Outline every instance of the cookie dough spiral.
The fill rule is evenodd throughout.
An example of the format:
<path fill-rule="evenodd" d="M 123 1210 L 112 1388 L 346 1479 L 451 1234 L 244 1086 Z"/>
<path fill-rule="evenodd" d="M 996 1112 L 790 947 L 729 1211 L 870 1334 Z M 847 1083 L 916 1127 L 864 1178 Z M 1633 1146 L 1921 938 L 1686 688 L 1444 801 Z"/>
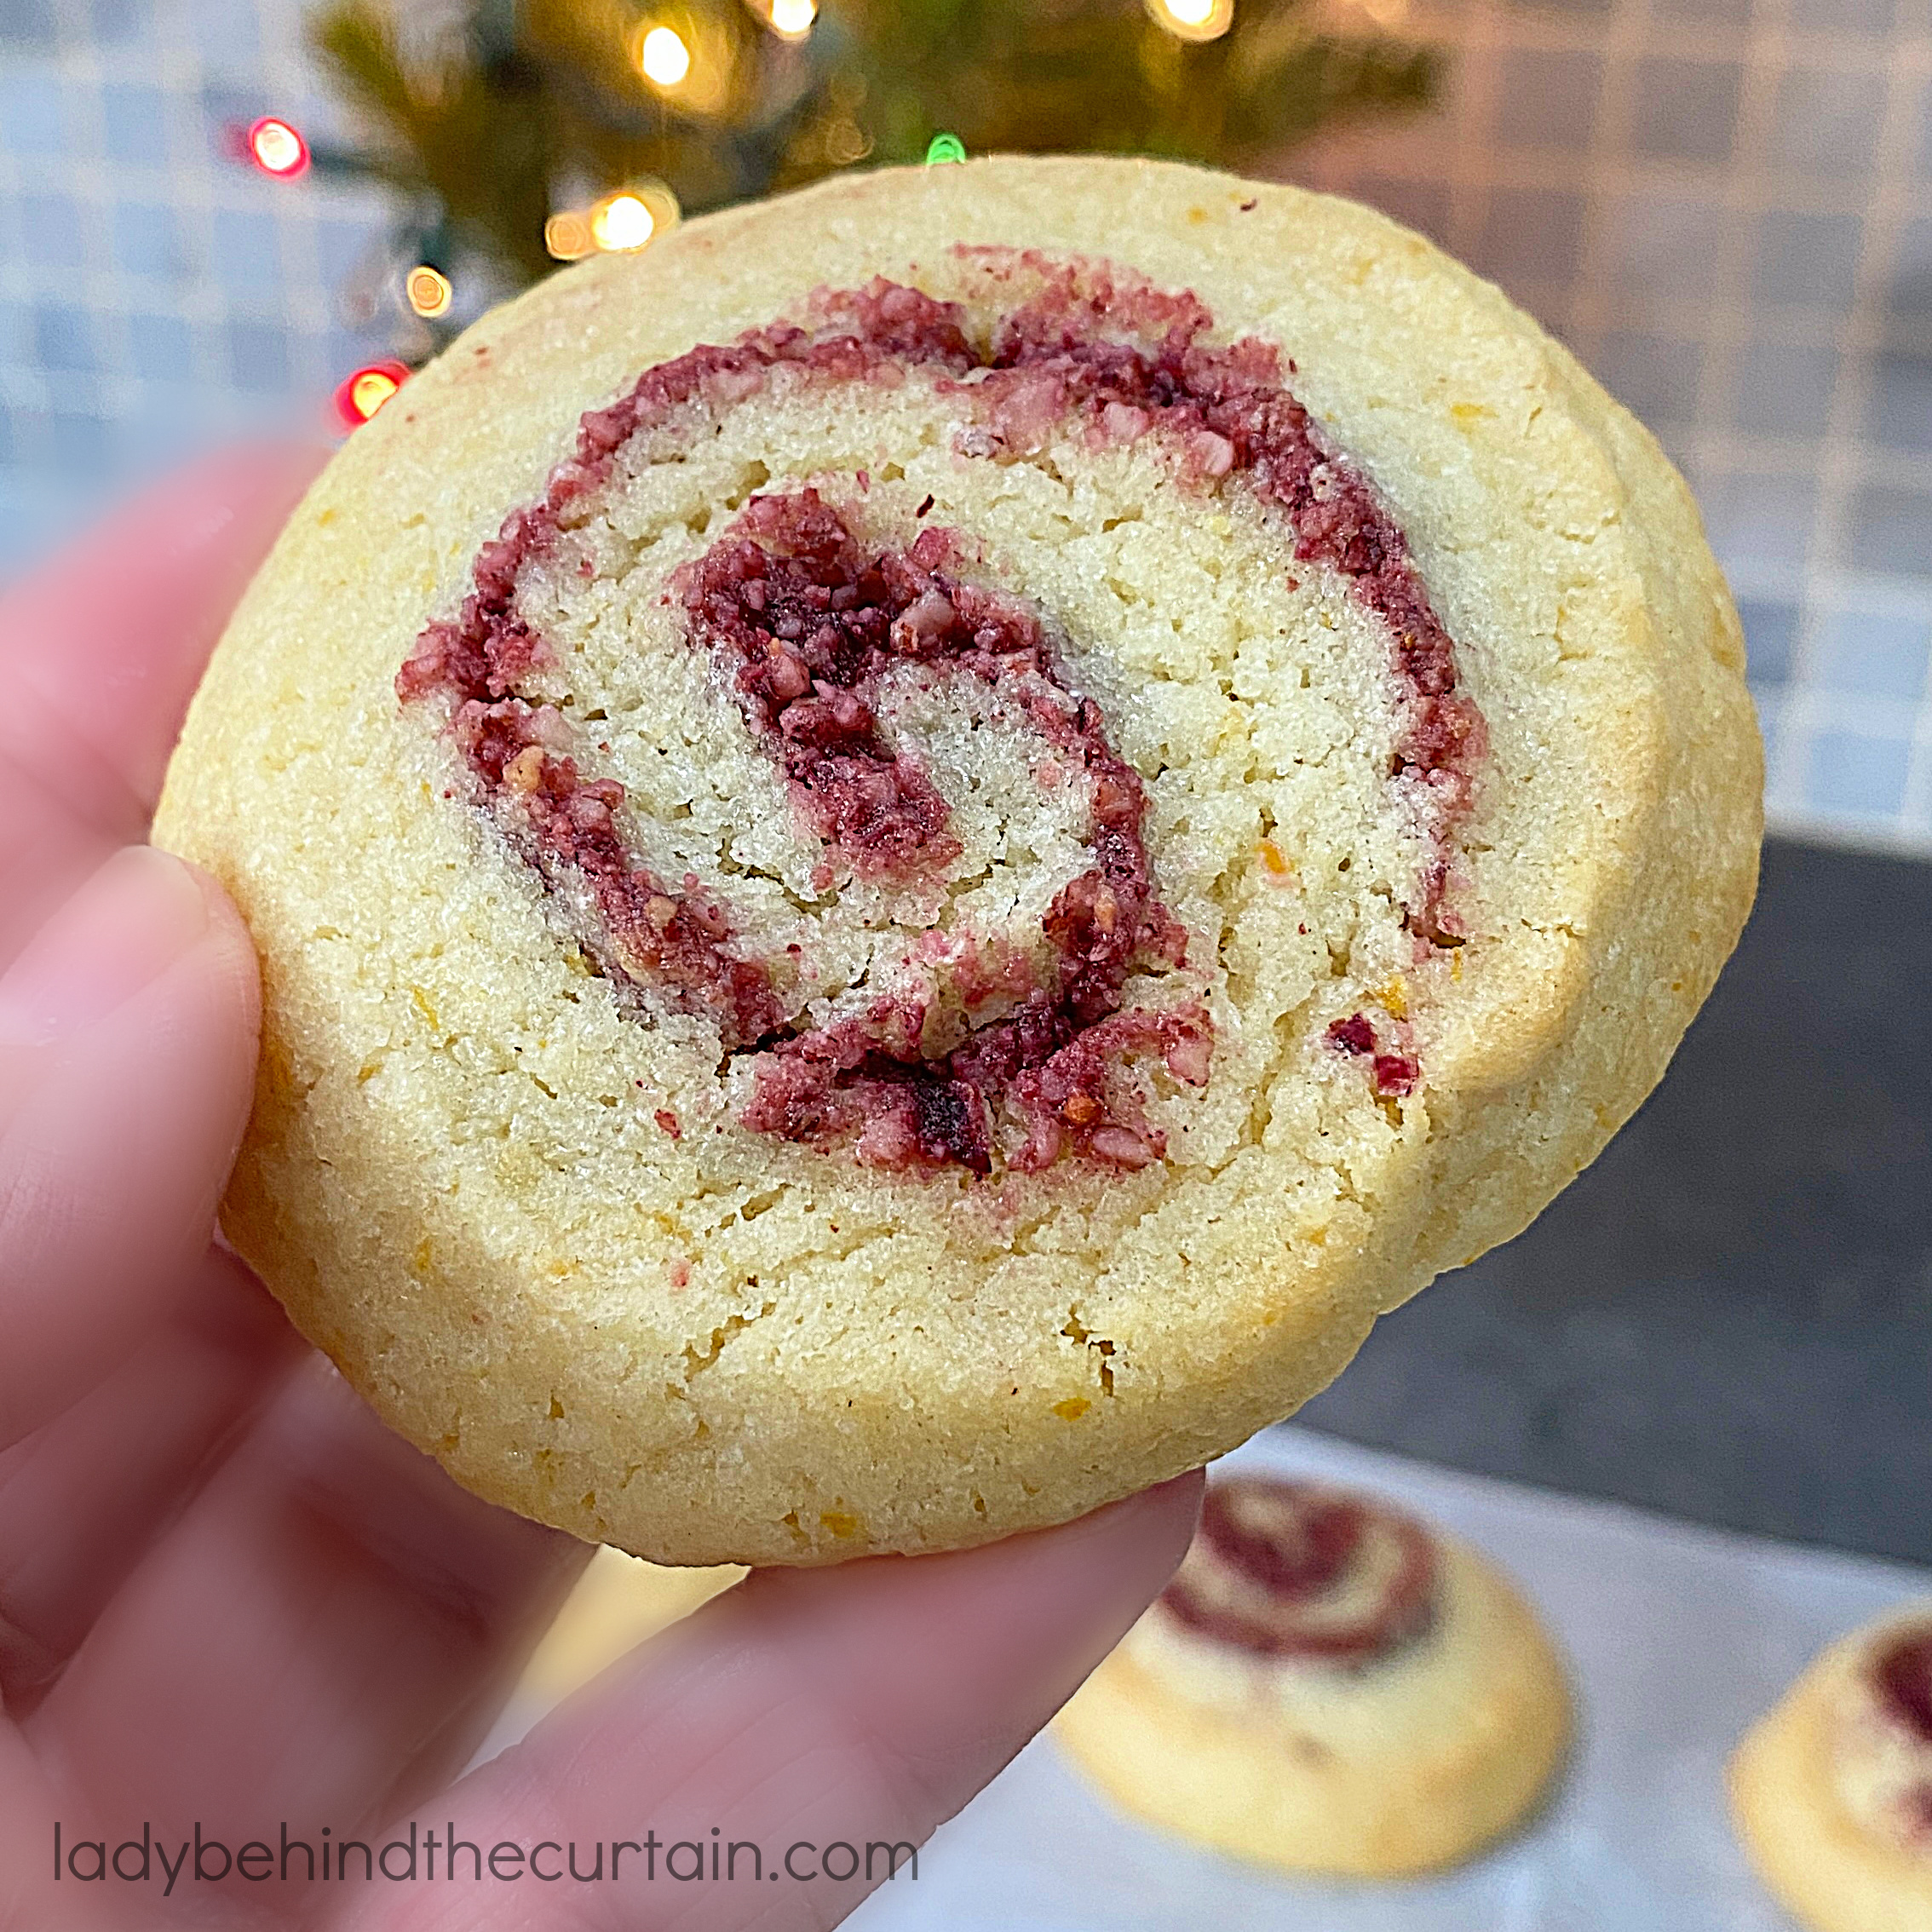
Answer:
<path fill-rule="evenodd" d="M 588 263 L 486 319 L 346 447 L 283 541 L 218 653 L 171 773 L 159 834 L 223 878 L 262 946 L 268 1012 L 257 1111 L 224 1215 L 232 1239 L 381 1412 L 484 1494 L 660 1561 L 805 1561 L 966 1543 L 1061 1519 L 1211 1456 L 1323 1385 L 1386 1306 L 1517 1228 L 1598 1148 L 1655 1078 L 1734 939 L 1751 888 L 1758 770 L 1734 621 L 1685 495 L 1653 445 L 1518 315 L 1420 242 L 1359 209 L 1181 168 L 1014 160 L 858 178 L 681 227 L 642 256 Z"/>
<path fill-rule="evenodd" d="M 1435 1546 L 1425 1531 L 1407 1517 L 1348 1493 L 1302 1482 L 1267 1482 L 1236 1477 L 1217 1482 L 1205 1500 L 1194 1544 L 1161 1602 L 1170 1622 L 1202 1640 L 1230 1646 L 1260 1658 L 1300 1658 L 1364 1664 L 1391 1653 L 1426 1629 L 1433 1614 L 1437 1579 Z"/>
<path fill-rule="evenodd" d="M 469 768 L 469 794 L 559 898 L 561 921 L 640 1019 L 686 1013 L 716 1028 L 744 1126 L 878 1164 L 1039 1171 L 1069 1156 L 1130 1171 L 1162 1159 L 1168 1145 L 1127 1062 L 1146 1062 L 1182 1089 L 1209 1083 L 1217 934 L 1193 934 L 1164 905 L 1147 848 L 1148 787 L 1110 741 L 1105 704 L 1082 683 L 1065 624 L 1009 579 L 998 544 L 958 525 L 895 463 L 856 463 L 784 490 L 755 491 L 772 449 L 836 400 L 858 449 L 871 413 L 969 469 L 1142 452 L 1180 515 L 1226 501 L 1249 520 L 1256 599 L 1307 570 L 1355 605 L 1360 621 L 1334 655 L 1373 694 L 1354 752 L 1371 822 L 1408 865 L 1390 911 L 1413 939 L 1406 965 L 1462 938 L 1451 894 L 1454 831 L 1475 796 L 1484 729 L 1398 527 L 1288 390 L 1279 351 L 1251 336 L 1218 344 L 1205 307 L 1111 265 L 961 245 L 940 268 L 953 300 L 879 277 L 860 290 L 817 290 L 800 314 L 651 368 L 618 402 L 589 413 L 538 504 L 516 511 L 479 557 L 460 615 L 430 624 L 396 681 L 404 702 L 437 704 Z M 694 657 L 710 704 L 731 703 L 768 773 L 760 894 L 723 876 L 741 825 L 699 851 L 597 765 L 609 690 L 585 617 L 613 587 L 633 611 L 658 587 L 656 635 L 627 639 L 628 669 L 656 649 Z M 660 472 L 729 437 L 748 409 L 762 456 L 731 480 L 745 507 L 698 546 L 653 501 Z M 1379 1096 L 1406 1095 L 1422 1076 L 1401 1013 L 1385 998 L 1383 1032 L 1360 1009 L 1329 1022 L 1327 1044 L 1361 1060 Z M 1022 814 L 954 830 L 956 811 L 1031 784 Z M 796 914 L 774 919 L 772 886 L 791 892 Z"/>

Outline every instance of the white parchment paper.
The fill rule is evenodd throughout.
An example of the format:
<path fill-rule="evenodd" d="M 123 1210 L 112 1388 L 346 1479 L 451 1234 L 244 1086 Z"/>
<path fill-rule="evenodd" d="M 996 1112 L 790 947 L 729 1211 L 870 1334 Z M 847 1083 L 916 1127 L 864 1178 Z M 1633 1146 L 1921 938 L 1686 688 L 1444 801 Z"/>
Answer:
<path fill-rule="evenodd" d="M 1828 1640 L 1906 1598 L 1932 1596 L 1932 1572 L 1696 1528 L 1632 1509 L 1442 1470 L 1284 1426 L 1237 1451 L 1227 1465 L 1305 1473 L 1373 1487 L 1406 1501 L 1490 1555 L 1538 1603 L 1570 1657 L 1580 1713 L 1581 1739 L 1560 1793 L 1538 1820 L 1503 1849 L 1447 1877 L 1390 1885 L 1281 1881 L 1141 1826 L 1116 1811 L 1078 1778 L 1047 1738 L 1036 1742 L 922 1854 L 917 1883 L 902 1874 L 849 1921 L 857 1932 L 1790 1932 L 1791 1923 L 1759 1888 L 1734 1845 L 1724 1811 L 1722 1768 L 1735 1740 Z"/>

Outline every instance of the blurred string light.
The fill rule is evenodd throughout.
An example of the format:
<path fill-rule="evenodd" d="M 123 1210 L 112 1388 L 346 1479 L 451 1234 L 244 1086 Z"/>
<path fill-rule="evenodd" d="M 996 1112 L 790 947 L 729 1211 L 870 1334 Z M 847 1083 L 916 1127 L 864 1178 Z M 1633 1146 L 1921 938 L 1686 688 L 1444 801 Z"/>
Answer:
<path fill-rule="evenodd" d="M 802 40 L 810 32 L 818 13 L 817 0 L 772 0 L 767 20 L 773 32 L 781 38 L 790 41 Z"/>
<path fill-rule="evenodd" d="M 631 253 L 643 249 L 678 224 L 682 214 L 676 195 L 663 181 L 648 177 L 610 192 L 588 209 L 561 210 L 549 216 L 544 231 L 547 250 L 556 260 L 572 262 L 596 252 Z"/>
<path fill-rule="evenodd" d="M 934 136 L 929 145 L 925 158 L 928 165 L 962 163 L 968 158 L 964 143 L 957 135 L 948 132 L 940 132 Z"/>
<path fill-rule="evenodd" d="M 565 262 L 575 262 L 595 251 L 596 244 L 591 233 L 589 215 L 584 210 L 565 210 L 551 215 L 545 224 L 544 237 L 547 249 L 552 258 Z"/>
<path fill-rule="evenodd" d="M 262 172 L 277 180 L 293 180 L 307 171 L 312 162 L 311 149 L 303 136 L 291 124 L 278 117 L 265 116 L 256 120 L 246 131 L 243 145 L 244 157 Z"/>
<path fill-rule="evenodd" d="M 688 17 L 676 27 L 662 20 L 641 21 L 633 31 L 629 44 L 630 62 L 647 85 L 667 102 L 685 113 L 706 116 L 722 112 L 731 102 L 737 65 L 732 37 L 715 23 Z"/>
<path fill-rule="evenodd" d="M 348 377 L 337 388 L 334 400 L 335 414 L 343 429 L 353 431 L 373 418 L 400 391 L 411 374 L 406 364 L 388 361 L 363 367 Z"/>
<path fill-rule="evenodd" d="M 631 252 L 647 246 L 656 233 L 656 219 L 644 200 L 635 193 L 621 193 L 606 198 L 591 210 L 589 225 L 594 246 L 606 252 Z"/>
<path fill-rule="evenodd" d="M 839 116 L 825 124 L 822 131 L 820 147 L 825 157 L 836 166 L 847 166 L 862 159 L 872 151 L 874 142 L 854 118 L 848 114 Z"/>
<path fill-rule="evenodd" d="M 1208 42 L 1227 34 L 1233 23 L 1233 0 L 1145 0 L 1147 10 L 1157 26 L 1177 37 L 1190 42 Z"/>
<path fill-rule="evenodd" d="M 434 267 L 425 263 L 411 268 L 405 280 L 405 291 L 409 306 L 416 314 L 428 319 L 440 319 L 448 313 L 453 302 L 454 291 L 451 281 Z"/>
<path fill-rule="evenodd" d="M 689 76 L 693 64 L 691 50 L 681 36 L 671 26 L 658 25 L 647 27 L 638 41 L 636 53 L 637 66 L 646 80 L 664 91 L 680 87 Z"/>

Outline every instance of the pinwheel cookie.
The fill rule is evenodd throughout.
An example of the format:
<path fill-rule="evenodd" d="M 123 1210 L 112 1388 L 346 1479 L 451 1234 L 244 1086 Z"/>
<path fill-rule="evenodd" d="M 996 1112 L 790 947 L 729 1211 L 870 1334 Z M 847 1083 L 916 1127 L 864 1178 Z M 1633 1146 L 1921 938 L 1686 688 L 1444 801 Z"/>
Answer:
<path fill-rule="evenodd" d="M 1172 165 L 1000 160 L 856 178 L 689 224 L 647 251 L 566 273 L 482 322 L 345 447 L 296 519 L 220 647 L 170 775 L 158 835 L 230 887 L 261 944 L 267 1009 L 258 1107 L 225 1210 L 230 1237 L 378 1410 L 478 1492 L 591 1538 L 676 1563 L 796 1562 L 960 1544 L 1065 1518 L 1218 1453 L 1328 1382 L 1383 1310 L 1526 1223 L 1645 1095 L 1735 939 L 1754 882 L 1760 768 L 1734 616 L 1683 487 L 1648 437 L 1499 296 L 1398 227 L 1350 204 Z"/>
<path fill-rule="evenodd" d="M 1082 1768 L 1127 1808 L 1159 1825 L 1252 1860 L 1294 1870 L 1386 1877 L 1446 1865 L 1469 1855 L 1516 1822 L 1549 1786 L 1570 1732 L 1570 1703 L 1560 1664 L 1535 1615 L 1496 1572 L 1472 1552 L 1373 1499 L 1315 1484 L 1234 1476 L 1210 1486 L 1197 1537 L 1173 1583 L 1061 1714 L 1055 1733 Z"/>
<path fill-rule="evenodd" d="M 1817 1932 L 1923 1932 L 1932 1924 L 1932 1605 L 1854 1633 L 1825 1653 L 1741 1744 L 1729 1768 L 1732 1808 L 1745 1848 L 1770 1889 L 1803 1924 Z"/>

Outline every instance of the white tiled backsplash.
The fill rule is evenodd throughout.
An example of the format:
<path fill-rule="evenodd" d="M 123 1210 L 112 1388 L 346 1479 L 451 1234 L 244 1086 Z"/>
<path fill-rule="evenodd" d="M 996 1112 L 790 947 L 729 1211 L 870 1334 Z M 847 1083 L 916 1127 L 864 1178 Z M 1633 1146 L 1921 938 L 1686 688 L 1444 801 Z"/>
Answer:
<path fill-rule="evenodd" d="M 1354 29 L 1376 21 L 1445 49 L 1443 98 L 1428 114 L 1332 131 L 1292 158 L 1288 173 L 1383 204 L 1504 284 L 1653 427 L 1693 480 L 1743 609 L 1771 756 L 1770 808 L 1782 829 L 1932 848 L 1932 0 L 1310 0 Z M 302 63 L 296 0 L 0 0 L 0 564 L 30 556 L 108 491 L 200 440 L 317 401 L 383 338 L 344 322 L 339 296 L 382 233 L 380 202 L 311 177 L 293 190 L 252 176 L 221 157 L 220 127 L 273 108 L 330 123 Z"/>
<path fill-rule="evenodd" d="M 1503 285 L 1555 331 L 1655 430 L 1692 480 L 1742 608 L 1768 750 L 1771 817 L 1783 829 L 1932 848 L 1932 0 L 1382 0 L 1373 15 L 1453 50 L 1440 106 L 1407 124 L 1341 129 L 1294 158 L 1295 178 L 1360 195 L 1421 227 Z"/>
<path fill-rule="evenodd" d="M 313 427 L 336 381 L 385 346 L 382 326 L 356 331 L 341 320 L 339 293 L 384 233 L 387 215 L 378 197 L 310 177 L 278 185 L 239 166 L 222 151 L 222 131 L 273 108 L 319 132 L 331 118 L 304 65 L 300 9 L 290 0 L 0 0 L 0 568 L 31 557 L 106 497 L 216 438 L 301 415 Z"/>

